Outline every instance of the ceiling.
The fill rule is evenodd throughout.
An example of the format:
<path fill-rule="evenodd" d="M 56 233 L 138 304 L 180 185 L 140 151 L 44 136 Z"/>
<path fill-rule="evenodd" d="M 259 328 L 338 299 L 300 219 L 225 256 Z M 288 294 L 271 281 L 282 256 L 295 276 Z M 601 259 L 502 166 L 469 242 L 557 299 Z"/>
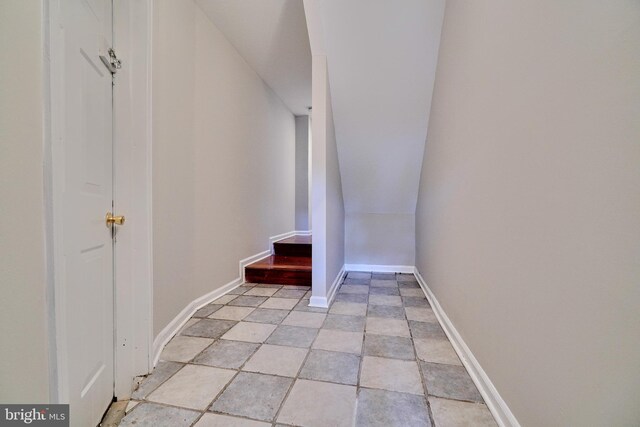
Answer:
<path fill-rule="evenodd" d="M 437 58 L 445 0 L 404 0 L 397 2 L 386 0 L 304 0 L 272 0 L 196 0 L 205 13 L 224 34 L 249 64 L 296 115 L 308 114 L 307 107 L 311 105 L 311 52 L 307 27 L 308 19 L 314 54 L 326 54 L 345 205 L 347 213 L 415 213 Z"/>
<path fill-rule="evenodd" d="M 444 0 L 404 0 L 400 1 L 378 0 L 318 0 L 316 9 L 321 21 L 323 43 L 317 43 L 313 24 L 310 24 L 314 54 L 326 52 L 336 135 L 346 211 L 350 213 L 415 213 L 437 58 L 440 35 L 444 11 Z"/>
<path fill-rule="evenodd" d="M 207 16 L 226 37 L 248 63 L 274 91 L 295 115 L 308 115 L 307 107 L 311 106 L 311 54 L 303 4 L 302 0 L 196 0 Z"/>

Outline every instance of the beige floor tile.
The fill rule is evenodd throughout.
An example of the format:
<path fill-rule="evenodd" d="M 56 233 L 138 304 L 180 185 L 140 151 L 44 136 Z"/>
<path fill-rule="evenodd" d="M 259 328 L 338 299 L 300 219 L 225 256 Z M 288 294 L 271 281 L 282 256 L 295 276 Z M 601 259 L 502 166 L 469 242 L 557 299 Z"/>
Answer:
<path fill-rule="evenodd" d="M 338 292 L 340 293 L 353 294 L 368 294 L 369 292 L 369 286 L 363 285 L 347 285 L 341 287 Z"/>
<path fill-rule="evenodd" d="M 164 426 L 179 427 L 185 427 L 189 426 L 197 420 L 202 414 L 197 411 L 149 402 L 141 402 L 138 406 L 123 418 L 118 425 L 120 427 Z"/>
<path fill-rule="evenodd" d="M 462 426 L 485 427 L 495 427 L 497 424 L 485 404 L 458 401 L 433 397 L 429 397 L 429 401 L 435 423 L 439 427 L 457 427 Z"/>
<path fill-rule="evenodd" d="M 417 363 L 413 361 L 409 361 L 374 357 L 364 357 L 361 374 L 360 385 L 366 387 L 422 395 L 424 394 L 420 375 Z"/>
<path fill-rule="evenodd" d="M 407 321 L 405 320 L 377 317 L 367 317 L 366 328 L 366 333 L 371 334 L 406 337 L 410 337 L 410 332 Z"/>
<path fill-rule="evenodd" d="M 357 316 L 365 316 L 367 311 L 367 304 L 356 303 L 340 302 L 334 302 L 331 306 L 329 312 L 333 314 L 339 314 Z"/>
<path fill-rule="evenodd" d="M 394 280 L 386 280 L 372 279 L 370 283 L 371 287 L 380 287 L 393 288 L 397 288 L 398 286 L 396 281 Z"/>
<path fill-rule="evenodd" d="M 298 302 L 298 299 L 280 298 L 272 298 L 267 299 L 260 307 L 262 308 L 273 309 L 292 310 Z"/>
<path fill-rule="evenodd" d="M 454 349 L 448 340 L 436 339 L 414 339 L 414 343 L 417 355 L 419 359 L 428 362 L 444 364 L 462 365 Z"/>
<path fill-rule="evenodd" d="M 352 279 L 371 279 L 371 273 L 369 272 L 348 272 L 347 274 L 347 278 Z"/>
<path fill-rule="evenodd" d="M 175 336 L 166 346 L 163 350 L 160 356 L 160 360 L 184 362 L 187 362 L 192 359 L 209 345 L 213 343 L 214 339 L 184 336 Z"/>
<path fill-rule="evenodd" d="M 383 295 L 373 294 L 369 296 L 369 304 L 374 305 L 402 306 L 402 301 L 400 296 L 395 296 Z"/>
<path fill-rule="evenodd" d="M 298 348 L 264 344 L 258 350 L 245 365 L 243 368 L 244 371 L 256 372 L 261 373 L 292 377 L 296 376 L 307 354 L 308 350 L 304 348 Z"/>
<path fill-rule="evenodd" d="M 139 400 L 146 399 L 149 394 L 151 393 L 177 372 L 185 366 L 181 362 L 165 361 L 159 361 L 151 373 L 145 377 L 137 377 L 134 381 L 136 385 L 135 389 L 132 393 L 131 398 L 135 400 Z"/>
<path fill-rule="evenodd" d="M 231 379 L 235 375 L 235 371 L 203 366 L 187 365 L 148 396 L 148 400 L 191 409 L 204 410 Z"/>
<path fill-rule="evenodd" d="M 297 311 L 292 311 L 282 323 L 284 325 L 298 326 L 305 327 L 316 328 L 320 328 L 323 324 L 327 314 L 321 313 L 317 313 Z"/>
<path fill-rule="evenodd" d="M 226 304 L 236 298 L 238 295 L 227 294 L 220 297 L 213 302 L 215 304 Z"/>
<path fill-rule="evenodd" d="M 297 380 L 284 404 L 277 421 L 281 423 L 310 427 L 323 427 L 327 426 L 338 427 L 347 427 L 353 425 L 355 415 L 356 397 L 356 387 L 352 386 L 327 383 L 300 379 Z"/>
<path fill-rule="evenodd" d="M 313 344 L 312 348 L 333 351 L 357 354 L 361 354 L 363 334 L 359 332 L 350 332 L 338 330 L 322 329 L 318 334 L 317 338 Z"/>
<path fill-rule="evenodd" d="M 404 307 L 405 312 L 408 320 L 412 320 L 424 322 L 433 322 L 438 323 L 437 319 L 432 309 L 424 307 L 416 307 L 411 306 L 407 307 Z"/>
<path fill-rule="evenodd" d="M 217 414 L 207 413 L 202 416 L 202 417 L 193 427 L 268 427 L 272 424 L 246 419 Z"/>
<path fill-rule="evenodd" d="M 242 320 L 252 312 L 256 309 L 252 307 L 230 306 L 224 306 L 209 316 L 209 318 L 214 319 L 235 320 L 239 321 Z"/>
<path fill-rule="evenodd" d="M 240 322 L 233 327 L 221 337 L 222 339 L 240 341 L 259 343 L 264 342 L 276 328 L 276 325 L 268 324 L 245 322 Z"/>
<path fill-rule="evenodd" d="M 279 288 L 254 287 L 254 288 L 245 293 L 244 295 L 263 296 L 271 297 L 269 296 L 271 296 L 279 290 Z"/>
<path fill-rule="evenodd" d="M 425 297 L 425 295 L 421 288 L 400 288 L 400 294 L 401 296 L 410 297 Z"/>

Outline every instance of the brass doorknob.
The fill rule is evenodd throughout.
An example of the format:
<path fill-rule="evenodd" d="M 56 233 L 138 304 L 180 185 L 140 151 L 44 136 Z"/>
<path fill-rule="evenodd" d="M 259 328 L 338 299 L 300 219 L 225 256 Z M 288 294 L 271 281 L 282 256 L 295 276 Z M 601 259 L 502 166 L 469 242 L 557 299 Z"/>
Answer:
<path fill-rule="evenodd" d="M 107 227 L 109 227 L 114 224 L 119 225 L 123 225 L 125 221 L 125 217 L 123 216 L 115 216 L 110 212 L 109 211 L 106 215 L 106 223 Z"/>

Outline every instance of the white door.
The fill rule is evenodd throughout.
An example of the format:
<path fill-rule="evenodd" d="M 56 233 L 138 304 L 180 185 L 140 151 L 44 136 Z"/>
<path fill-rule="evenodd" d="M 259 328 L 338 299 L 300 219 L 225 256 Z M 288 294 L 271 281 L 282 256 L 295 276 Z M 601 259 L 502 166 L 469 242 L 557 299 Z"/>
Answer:
<path fill-rule="evenodd" d="M 58 311 L 64 318 L 61 324 L 64 346 L 59 363 L 63 371 L 60 375 L 63 392 L 61 398 L 69 401 L 71 426 L 96 426 L 112 400 L 114 391 L 114 299 L 112 230 L 105 224 L 105 216 L 113 207 L 112 74 L 100 60 L 101 55 L 109 57 L 108 50 L 112 45 L 112 0 L 61 0 L 59 6 L 63 60 L 58 62 L 64 69 L 61 73 L 61 128 L 60 142 L 64 156 L 61 201 L 62 246 L 64 250 L 63 272 L 58 272 L 61 292 Z"/>

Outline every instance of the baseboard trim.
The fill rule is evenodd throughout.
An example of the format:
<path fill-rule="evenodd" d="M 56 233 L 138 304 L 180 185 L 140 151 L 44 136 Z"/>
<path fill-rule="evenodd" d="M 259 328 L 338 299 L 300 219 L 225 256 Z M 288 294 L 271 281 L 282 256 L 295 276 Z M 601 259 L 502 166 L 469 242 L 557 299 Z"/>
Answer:
<path fill-rule="evenodd" d="M 334 280 L 328 293 L 327 294 L 327 307 L 332 303 L 335 298 L 338 289 L 346 273 L 346 270 L 344 264 L 338 274 Z"/>
<path fill-rule="evenodd" d="M 332 303 L 340 284 L 346 273 L 345 265 L 343 266 L 334 280 L 328 292 L 326 297 L 311 296 L 309 305 L 310 307 L 327 308 Z"/>
<path fill-rule="evenodd" d="M 261 252 L 252 256 L 239 261 L 239 265 L 240 277 L 242 283 L 246 282 L 245 277 L 245 267 L 257 261 L 270 256 L 273 253 L 270 249 L 265 251 Z"/>
<path fill-rule="evenodd" d="M 400 273 L 414 273 L 414 266 L 402 265 L 381 265 L 359 264 L 345 264 L 344 268 L 346 271 L 363 272 L 377 272 Z"/>
<path fill-rule="evenodd" d="M 466 344 L 457 330 L 442 308 L 435 296 L 432 292 L 419 272 L 414 266 L 414 273 L 434 312 L 438 320 L 463 364 L 480 392 L 487 406 L 498 423 L 500 427 L 520 427 L 519 423 L 469 348 Z"/>
<path fill-rule="evenodd" d="M 311 296 L 310 301 L 308 305 L 309 307 L 324 308 L 328 308 L 327 297 Z"/>
<path fill-rule="evenodd" d="M 153 344 L 153 368 L 157 365 L 161 352 L 167 344 L 180 330 L 193 315 L 196 311 L 241 285 L 244 281 L 240 278 L 237 278 L 232 281 L 194 300 L 185 307 L 155 338 Z"/>
<path fill-rule="evenodd" d="M 192 301 L 155 337 L 152 347 L 152 368 L 157 365 L 161 352 L 167 344 L 180 330 L 193 315 L 197 310 L 201 308 L 231 291 L 245 282 L 245 267 L 250 264 L 264 258 L 268 257 L 272 254 L 273 242 L 296 235 L 303 235 L 307 233 L 311 234 L 311 231 L 291 231 L 291 232 L 280 234 L 269 238 L 269 249 L 241 260 L 239 262 L 239 276 L 228 283 Z"/>

